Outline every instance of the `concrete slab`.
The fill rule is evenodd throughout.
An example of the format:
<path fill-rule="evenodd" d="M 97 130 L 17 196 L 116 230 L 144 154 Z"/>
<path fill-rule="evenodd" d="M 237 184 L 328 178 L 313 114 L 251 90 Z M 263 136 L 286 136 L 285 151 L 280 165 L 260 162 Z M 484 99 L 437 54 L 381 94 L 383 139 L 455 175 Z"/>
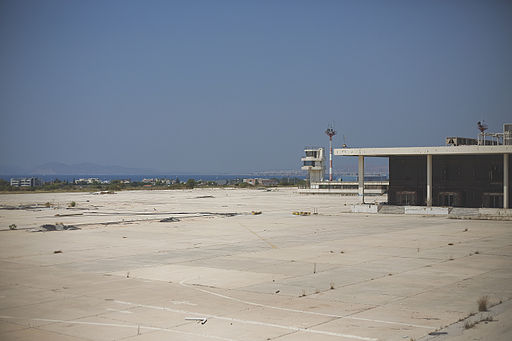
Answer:
<path fill-rule="evenodd" d="M 0 321 L 0 338 L 4 334 L 15 331 L 20 331 L 20 330 L 28 328 L 26 325 L 21 324 L 17 324 L 16 321 L 12 320 L 2 320 L 4 321 Z M 3 338 L 5 339 L 5 335 Z"/>
<path fill-rule="evenodd" d="M 184 281 L 190 284 L 195 284 L 218 287 L 229 288 L 243 287 L 250 283 L 264 282 L 282 277 L 282 275 L 260 273 L 256 273 L 247 271 L 229 270 L 214 268 L 177 265 L 163 265 L 161 266 L 154 266 L 136 269 L 132 269 L 129 274 L 129 277 L 178 283 Z M 124 272 L 118 272 L 113 275 L 125 276 L 128 275 Z"/>
<path fill-rule="evenodd" d="M 434 207 L 414 206 L 405 206 L 405 214 L 424 215 L 448 215 L 450 211 L 450 208 L 446 207 Z"/>
<path fill-rule="evenodd" d="M 25 328 L 27 329 L 18 330 L 0 334 L 0 336 L 3 340 L 16 341 L 27 341 L 31 340 L 52 341 L 52 340 L 59 341 L 87 341 L 91 339 L 83 338 L 77 336 L 63 335 L 59 333 L 43 330 L 39 328 Z"/>
<path fill-rule="evenodd" d="M 363 204 L 360 204 L 356 205 L 352 205 L 351 208 L 351 212 L 356 213 L 374 213 L 374 214 L 378 213 L 379 205 Z"/>
<path fill-rule="evenodd" d="M 13 205 L 51 202 L 56 208 L 0 210 L 0 338 L 8 340 L 44 339 L 59 340 L 159 340 L 163 339 L 184 340 L 374 340 L 420 339 L 440 327 L 452 324 L 477 309 L 476 300 L 483 295 L 502 307 L 498 334 L 478 324 L 474 338 L 501 339 L 509 332 L 512 291 L 512 221 L 455 220 L 437 216 L 358 214 L 347 213 L 355 198 L 334 196 L 305 196 L 290 188 L 269 192 L 253 190 L 196 189 L 182 191 L 133 191 L 101 196 L 84 193 L 64 193 L 0 195 L 0 205 Z M 26 228 L 60 221 L 81 226 L 82 230 L 38 233 L 7 230 L 10 223 Z M 181 216 L 180 222 L 159 223 L 160 217 Z M 320 214 L 302 217 L 292 215 L 293 211 L 315 211 Z M 207 317 L 205 325 L 185 320 L 186 317 Z M 71 200 L 77 202 L 77 208 L 69 211 L 66 207 Z M 226 217 L 216 213 L 237 212 L 238 216 Z M 262 215 L 252 216 L 251 210 L 262 210 Z M 81 213 L 71 216 L 54 215 Z"/>

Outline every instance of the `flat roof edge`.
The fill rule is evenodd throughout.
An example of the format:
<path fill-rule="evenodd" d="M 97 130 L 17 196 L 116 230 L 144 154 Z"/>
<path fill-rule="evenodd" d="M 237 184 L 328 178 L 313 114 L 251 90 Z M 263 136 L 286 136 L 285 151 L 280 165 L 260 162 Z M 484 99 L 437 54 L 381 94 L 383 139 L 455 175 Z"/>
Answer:
<path fill-rule="evenodd" d="M 383 147 L 375 148 L 338 148 L 334 149 L 334 155 L 343 156 L 383 156 L 381 157 L 391 156 L 410 155 L 408 156 L 421 155 L 468 155 L 503 154 L 512 154 L 512 145 L 485 146 L 471 145 L 466 146 L 443 146 L 421 147 L 391 147 L 387 148 Z"/>

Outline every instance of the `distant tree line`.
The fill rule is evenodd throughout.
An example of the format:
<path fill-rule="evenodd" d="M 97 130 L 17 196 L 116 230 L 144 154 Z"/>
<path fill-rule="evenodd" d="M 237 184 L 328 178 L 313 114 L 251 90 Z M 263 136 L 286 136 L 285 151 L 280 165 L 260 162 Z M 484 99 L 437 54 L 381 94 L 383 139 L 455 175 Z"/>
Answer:
<path fill-rule="evenodd" d="M 244 188 L 265 187 L 260 184 L 254 186 L 244 182 L 240 179 L 235 179 L 231 180 L 226 184 L 221 185 L 214 181 L 209 181 L 190 179 L 184 182 L 180 181 L 178 177 L 170 183 L 162 181 L 156 181 L 150 184 L 140 181 L 113 180 L 108 183 L 96 182 L 88 184 L 79 184 L 56 178 L 56 179 L 34 187 L 21 187 L 11 186 L 9 181 L 0 179 L 0 191 L 7 192 L 15 192 L 36 191 L 40 192 L 67 191 L 120 191 L 125 190 L 148 189 L 154 190 L 165 189 L 188 189 L 209 187 L 211 188 L 234 187 Z M 284 177 L 282 178 L 272 178 L 276 184 L 268 187 L 289 186 L 305 186 L 306 180 L 293 177 Z"/>

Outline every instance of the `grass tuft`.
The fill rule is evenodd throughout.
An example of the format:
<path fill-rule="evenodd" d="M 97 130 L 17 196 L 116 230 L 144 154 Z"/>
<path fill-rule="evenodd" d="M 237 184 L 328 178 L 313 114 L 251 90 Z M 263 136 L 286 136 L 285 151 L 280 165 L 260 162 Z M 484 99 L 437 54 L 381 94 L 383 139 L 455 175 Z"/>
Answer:
<path fill-rule="evenodd" d="M 489 300 L 488 296 L 482 296 L 477 300 L 478 308 L 479 311 L 487 311 L 489 302 Z"/>
<path fill-rule="evenodd" d="M 464 325 L 464 328 L 467 329 L 473 328 L 476 324 L 476 322 L 466 321 Z"/>

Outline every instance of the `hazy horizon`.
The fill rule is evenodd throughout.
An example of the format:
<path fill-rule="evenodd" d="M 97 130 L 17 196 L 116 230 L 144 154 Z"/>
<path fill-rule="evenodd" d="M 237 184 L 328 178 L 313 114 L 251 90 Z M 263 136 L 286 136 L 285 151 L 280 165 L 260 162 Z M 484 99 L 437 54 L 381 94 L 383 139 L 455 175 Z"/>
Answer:
<path fill-rule="evenodd" d="M 491 132 L 502 132 L 502 123 L 512 122 L 512 1 L 155 1 L 3 0 L 0 5 L 0 167 L 4 169 L 30 169 L 49 162 L 70 164 L 89 163 L 180 172 L 241 173 L 259 170 L 300 169 L 300 158 L 306 145 L 328 146 L 324 131 L 333 120 L 336 129 L 335 146 L 410 146 L 443 145 L 445 136 L 477 137 L 476 121 L 485 120 Z M 353 160 L 334 157 L 335 169 L 352 165 Z"/>
<path fill-rule="evenodd" d="M 126 167 L 115 165 L 101 165 L 93 163 L 66 164 L 58 162 L 50 162 L 31 168 L 0 167 L 0 177 L 13 176 L 40 176 L 65 175 L 69 176 L 74 175 L 151 175 L 212 175 L 247 175 L 256 174 L 263 175 L 268 174 L 272 175 L 283 174 L 284 176 L 299 175 L 305 175 L 307 171 L 302 171 L 300 167 L 288 169 L 256 169 L 244 172 L 225 171 L 221 172 L 197 171 L 181 171 Z M 364 163 L 367 174 L 388 173 L 387 159 L 383 158 L 370 158 Z M 341 165 L 337 164 L 333 169 L 334 174 L 340 174 L 357 172 L 357 158 L 347 158 Z"/>

